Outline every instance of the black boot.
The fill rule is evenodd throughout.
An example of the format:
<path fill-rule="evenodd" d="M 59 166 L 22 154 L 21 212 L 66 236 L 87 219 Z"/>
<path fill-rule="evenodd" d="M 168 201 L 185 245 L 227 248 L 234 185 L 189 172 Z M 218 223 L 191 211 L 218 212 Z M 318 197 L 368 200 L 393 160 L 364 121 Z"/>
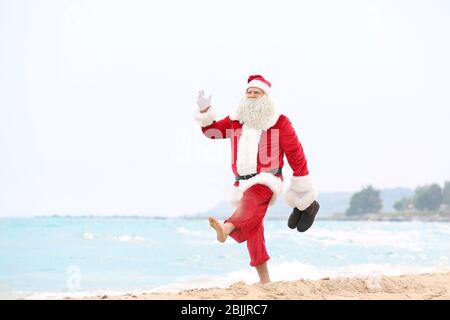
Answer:
<path fill-rule="evenodd" d="M 296 228 L 299 222 L 302 212 L 296 208 L 295 207 L 288 219 L 288 227 L 292 229 Z"/>
<path fill-rule="evenodd" d="M 320 207 L 319 203 L 315 200 L 309 207 L 302 211 L 297 208 L 294 208 L 288 220 L 288 227 L 292 229 L 296 227 L 299 232 L 305 232 L 311 227 L 318 212 Z"/>

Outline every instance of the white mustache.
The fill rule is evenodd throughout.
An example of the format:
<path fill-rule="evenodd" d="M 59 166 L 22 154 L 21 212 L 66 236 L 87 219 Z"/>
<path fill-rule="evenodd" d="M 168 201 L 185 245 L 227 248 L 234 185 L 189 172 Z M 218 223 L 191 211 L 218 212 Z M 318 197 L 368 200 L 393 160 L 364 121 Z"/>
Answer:
<path fill-rule="evenodd" d="M 240 100 L 236 113 L 238 119 L 246 124 L 251 127 L 255 128 L 259 128 L 263 129 L 266 128 L 272 117 L 276 112 L 276 109 L 272 100 L 269 96 L 265 95 L 259 98 L 249 98 L 245 97 Z"/>

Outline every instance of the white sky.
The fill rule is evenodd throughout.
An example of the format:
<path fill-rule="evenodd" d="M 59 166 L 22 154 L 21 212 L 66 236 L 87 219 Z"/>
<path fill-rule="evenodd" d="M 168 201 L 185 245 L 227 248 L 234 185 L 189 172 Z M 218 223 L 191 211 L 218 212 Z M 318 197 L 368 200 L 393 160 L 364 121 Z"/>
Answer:
<path fill-rule="evenodd" d="M 229 159 L 228 141 L 211 141 L 203 137 L 193 118 L 197 90 L 203 88 L 211 94 L 219 116 L 226 116 L 241 98 L 249 74 L 262 74 L 272 82 L 273 94 L 280 108 L 292 121 L 304 147 L 312 176 L 319 191 L 355 191 L 369 182 L 379 188 L 402 186 L 414 188 L 418 185 L 450 179 L 450 1 L 444 1 L 184 1 L 60 1 L 0 0 L 0 215 L 17 216 L 40 214 L 113 214 L 172 215 L 191 213 L 209 208 L 226 197 L 233 181 Z M 292 172 L 284 167 L 287 178 Z"/>

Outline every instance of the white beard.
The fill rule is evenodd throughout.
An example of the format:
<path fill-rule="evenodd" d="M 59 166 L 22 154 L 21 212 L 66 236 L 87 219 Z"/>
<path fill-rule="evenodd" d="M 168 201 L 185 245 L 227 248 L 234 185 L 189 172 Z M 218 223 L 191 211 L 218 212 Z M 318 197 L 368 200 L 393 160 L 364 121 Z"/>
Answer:
<path fill-rule="evenodd" d="M 232 118 L 238 120 L 242 122 L 247 126 L 251 128 L 259 129 L 263 130 L 267 129 L 271 127 L 275 124 L 278 119 L 280 114 L 277 109 L 272 99 L 266 94 L 260 98 L 256 99 L 250 99 L 246 97 L 241 99 L 237 108 Z"/>

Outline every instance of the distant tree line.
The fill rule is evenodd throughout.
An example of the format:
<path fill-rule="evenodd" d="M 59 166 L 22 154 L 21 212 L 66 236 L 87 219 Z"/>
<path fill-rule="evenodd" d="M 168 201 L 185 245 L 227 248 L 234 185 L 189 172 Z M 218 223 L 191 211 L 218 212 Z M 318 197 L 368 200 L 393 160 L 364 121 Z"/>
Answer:
<path fill-rule="evenodd" d="M 450 180 L 444 183 L 443 187 L 436 183 L 417 187 L 413 196 L 409 198 L 403 198 L 394 204 L 394 208 L 398 211 L 437 211 L 441 210 L 450 212 Z M 346 212 L 347 215 L 354 215 L 372 213 L 379 213 L 383 207 L 383 204 L 380 195 L 380 190 L 375 189 L 371 184 L 370 186 L 363 187 L 361 191 L 354 193 L 351 198 L 349 207 Z"/>
<path fill-rule="evenodd" d="M 424 211 L 436 211 L 442 208 L 447 210 L 450 206 L 450 181 L 446 181 L 443 187 L 436 183 L 430 185 L 420 186 L 415 189 L 415 194 L 410 198 L 404 198 L 398 201 L 394 204 L 394 208 L 398 211 L 409 211 L 413 210 Z"/>

